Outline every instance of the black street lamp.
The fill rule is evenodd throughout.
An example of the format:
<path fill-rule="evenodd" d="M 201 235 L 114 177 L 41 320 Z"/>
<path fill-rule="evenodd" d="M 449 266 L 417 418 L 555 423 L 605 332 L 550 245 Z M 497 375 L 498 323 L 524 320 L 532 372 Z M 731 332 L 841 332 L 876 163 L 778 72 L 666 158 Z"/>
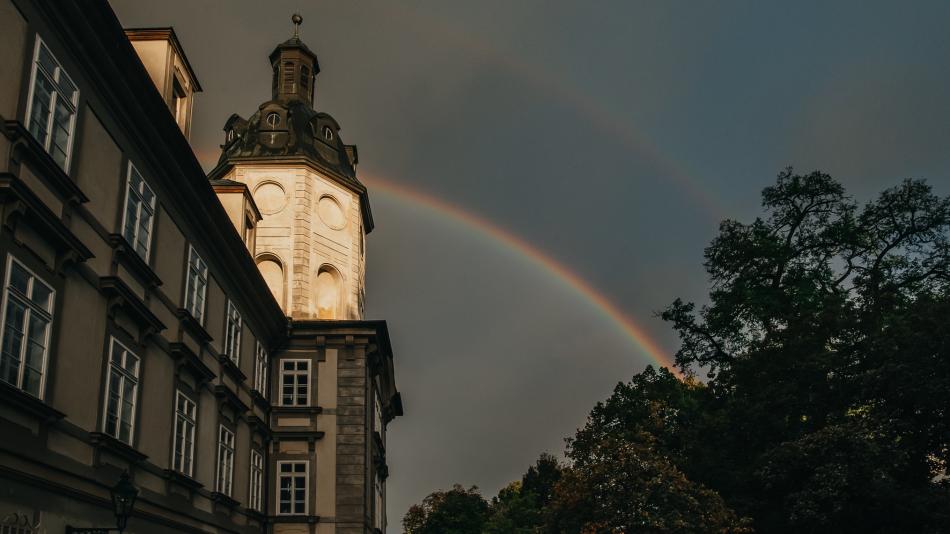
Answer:
<path fill-rule="evenodd" d="M 116 519 L 116 529 L 99 527 L 87 528 L 78 528 L 67 525 L 66 527 L 65 534 L 106 534 L 116 531 L 121 534 L 125 529 L 128 519 L 132 512 L 139 490 L 130 480 L 127 470 L 121 476 L 118 482 L 110 491 L 113 508 Z"/>

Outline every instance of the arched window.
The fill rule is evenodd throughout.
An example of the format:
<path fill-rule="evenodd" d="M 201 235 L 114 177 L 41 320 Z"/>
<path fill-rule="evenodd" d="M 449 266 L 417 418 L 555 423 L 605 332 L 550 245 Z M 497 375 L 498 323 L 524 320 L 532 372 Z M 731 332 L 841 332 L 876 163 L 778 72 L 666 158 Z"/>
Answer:
<path fill-rule="evenodd" d="M 342 299 L 342 280 L 337 270 L 330 266 L 324 265 L 318 271 L 316 283 L 316 296 L 315 300 L 316 306 L 316 314 L 319 319 L 342 319 L 341 307 Z"/>
<path fill-rule="evenodd" d="M 280 306 L 284 308 L 284 277 L 282 265 L 277 257 L 270 254 L 258 256 L 257 265 L 262 276 Z"/>

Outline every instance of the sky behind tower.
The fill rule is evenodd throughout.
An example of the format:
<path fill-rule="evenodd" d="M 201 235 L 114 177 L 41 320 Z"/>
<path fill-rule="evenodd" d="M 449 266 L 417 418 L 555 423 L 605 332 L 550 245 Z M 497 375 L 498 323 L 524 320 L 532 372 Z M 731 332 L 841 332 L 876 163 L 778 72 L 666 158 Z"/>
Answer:
<path fill-rule="evenodd" d="M 950 194 L 950 2 L 825 2 L 767 3 L 488 1 L 392 1 L 111 0 L 125 27 L 174 26 L 204 90 L 197 100 L 191 143 L 207 171 L 217 162 L 225 121 L 233 112 L 248 117 L 270 96 L 269 51 L 293 33 L 289 15 L 298 10 L 304 18 L 300 37 L 320 56 L 314 106 L 338 119 L 345 142 L 360 146 L 359 178 L 368 185 L 377 228 L 367 239 L 367 318 L 388 319 L 406 415 L 389 426 L 389 522 L 395 531 L 408 505 L 454 482 L 478 485 L 489 495 L 522 473 L 541 451 L 558 452 L 595 402 L 608 396 L 615 384 L 676 351 L 676 336 L 654 315 L 677 297 L 702 301 L 707 289 L 701 254 L 724 217 L 748 220 L 759 213 L 759 193 L 784 166 L 828 171 L 861 200 L 905 178 L 925 178 L 943 195 Z"/>

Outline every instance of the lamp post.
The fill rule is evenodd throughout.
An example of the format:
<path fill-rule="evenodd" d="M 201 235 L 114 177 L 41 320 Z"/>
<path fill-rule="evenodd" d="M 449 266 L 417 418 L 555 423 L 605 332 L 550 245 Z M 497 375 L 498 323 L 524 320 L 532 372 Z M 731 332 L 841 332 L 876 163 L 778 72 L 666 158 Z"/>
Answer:
<path fill-rule="evenodd" d="M 129 517 L 132 511 L 139 492 L 138 488 L 132 483 L 129 477 L 129 473 L 126 470 L 121 476 L 116 485 L 110 489 L 110 494 L 116 519 L 116 528 L 101 527 L 83 528 L 78 528 L 67 525 L 66 527 L 65 534 L 106 534 L 117 531 L 121 534 L 125 528 Z"/>

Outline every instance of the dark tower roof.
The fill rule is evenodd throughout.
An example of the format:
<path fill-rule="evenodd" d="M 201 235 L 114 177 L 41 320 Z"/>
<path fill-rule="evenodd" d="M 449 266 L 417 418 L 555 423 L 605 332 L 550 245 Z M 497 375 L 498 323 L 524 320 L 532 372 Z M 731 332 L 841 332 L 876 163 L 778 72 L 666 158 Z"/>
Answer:
<path fill-rule="evenodd" d="M 223 177 L 237 163 L 268 162 L 307 163 L 320 172 L 360 195 L 365 231 L 370 232 L 373 226 L 366 188 L 356 177 L 356 146 L 344 144 L 340 135 L 340 126 L 329 114 L 316 111 L 313 106 L 314 79 L 319 70 L 317 56 L 299 38 L 299 25 L 302 19 L 295 15 L 294 22 L 296 27 L 294 36 L 276 47 L 270 55 L 273 70 L 272 99 L 265 102 L 246 120 L 234 113 L 224 124 L 225 140 L 218 164 L 209 174 L 210 179 Z"/>

